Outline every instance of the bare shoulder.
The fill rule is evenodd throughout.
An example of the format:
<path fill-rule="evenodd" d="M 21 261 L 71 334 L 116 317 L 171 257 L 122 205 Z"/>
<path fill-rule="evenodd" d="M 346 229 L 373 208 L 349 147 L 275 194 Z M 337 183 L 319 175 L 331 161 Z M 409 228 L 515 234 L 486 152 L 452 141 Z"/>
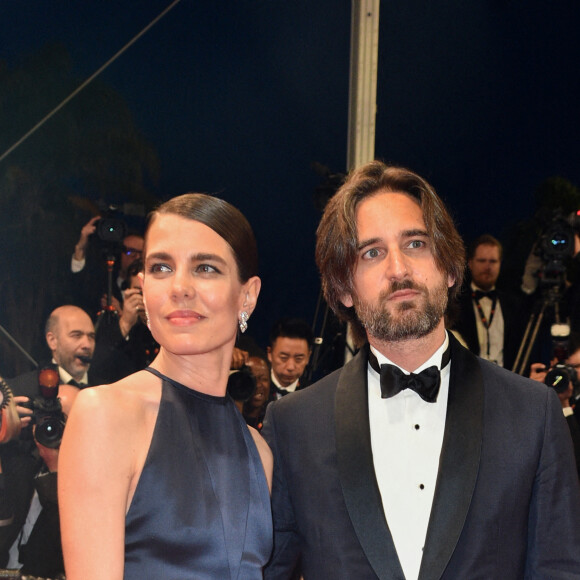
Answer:
<path fill-rule="evenodd" d="M 106 417 L 110 417 L 114 420 L 119 414 L 127 414 L 126 419 L 134 418 L 138 420 L 138 416 L 152 406 L 158 406 L 160 394 L 159 380 L 148 373 L 138 372 L 112 384 L 93 387 L 83 389 L 78 395 L 73 408 L 75 414 L 88 414 Z"/>
<path fill-rule="evenodd" d="M 78 394 L 66 424 L 59 459 L 59 472 L 63 471 L 65 480 L 69 482 L 69 487 L 77 487 L 82 484 L 86 489 L 101 489 L 103 483 L 113 494 L 115 485 L 119 484 L 123 500 L 130 498 L 146 457 L 158 412 L 161 389 L 160 380 L 146 372 L 133 375 L 113 384 L 87 388 Z"/>
<path fill-rule="evenodd" d="M 255 443 L 260 456 L 266 477 L 270 491 L 271 492 L 273 464 L 273 455 L 267 443 L 257 430 L 250 426 L 248 427 Z"/>
<path fill-rule="evenodd" d="M 71 439 L 90 443 L 93 448 L 102 447 L 115 448 L 121 456 L 121 449 L 134 450 L 141 448 L 140 442 L 146 440 L 147 432 L 151 430 L 158 411 L 161 389 L 159 380 L 149 373 L 139 372 L 113 384 L 87 388 L 78 393 L 65 428 L 65 444 L 70 444 Z"/>

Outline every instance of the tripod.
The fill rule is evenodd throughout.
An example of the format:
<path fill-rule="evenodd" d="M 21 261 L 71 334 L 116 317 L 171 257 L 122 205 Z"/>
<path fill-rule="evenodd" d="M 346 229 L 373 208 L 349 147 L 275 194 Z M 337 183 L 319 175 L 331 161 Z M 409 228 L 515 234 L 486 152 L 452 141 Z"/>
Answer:
<path fill-rule="evenodd" d="M 106 257 L 107 273 L 107 287 L 106 304 L 103 310 L 102 310 L 97 314 L 98 319 L 95 325 L 95 332 L 98 330 L 104 318 L 109 323 L 114 320 L 115 320 L 117 313 L 112 303 L 113 291 L 113 274 L 116 258 L 114 254 L 110 253 Z"/>
<path fill-rule="evenodd" d="M 544 289 L 542 299 L 537 301 L 531 314 L 513 366 L 512 371 L 517 373 L 523 375 L 526 371 L 532 349 L 536 342 L 539 331 L 543 320 L 548 309 L 552 309 L 554 317 L 555 324 L 560 324 L 560 316 L 559 307 L 562 296 L 561 289 L 562 284 L 557 284 Z"/>
<path fill-rule="evenodd" d="M 315 337 L 311 359 L 307 369 L 306 378 L 308 385 L 312 382 L 314 374 L 318 371 L 322 370 L 322 376 L 344 364 L 344 352 L 346 344 L 346 329 L 344 324 L 340 324 L 333 315 L 329 307 L 325 302 L 323 298 L 322 288 L 319 293 L 314 317 L 312 326 L 312 330 Z M 323 308 L 320 331 L 316 331 L 317 324 Z"/>

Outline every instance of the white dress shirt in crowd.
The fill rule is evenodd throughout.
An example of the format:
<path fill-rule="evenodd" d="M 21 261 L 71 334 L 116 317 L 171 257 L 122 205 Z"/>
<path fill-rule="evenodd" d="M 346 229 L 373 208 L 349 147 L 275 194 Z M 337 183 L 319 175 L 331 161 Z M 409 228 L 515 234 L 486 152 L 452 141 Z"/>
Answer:
<path fill-rule="evenodd" d="M 499 299 L 496 302 L 496 307 L 492 321 L 489 327 L 489 333 L 482 321 L 476 303 L 472 300 L 476 322 L 478 339 L 480 347 L 480 356 L 485 359 L 497 364 L 502 367 L 503 365 L 504 320 Z M 478 301 L 485 317 L 489 321 L 493 302 L 491 298 L 483 297 Z M 482 290 L 472 283 L 471 290 Z M 488 350 L 488 340 L 489 342 L 489 353 Z"/>

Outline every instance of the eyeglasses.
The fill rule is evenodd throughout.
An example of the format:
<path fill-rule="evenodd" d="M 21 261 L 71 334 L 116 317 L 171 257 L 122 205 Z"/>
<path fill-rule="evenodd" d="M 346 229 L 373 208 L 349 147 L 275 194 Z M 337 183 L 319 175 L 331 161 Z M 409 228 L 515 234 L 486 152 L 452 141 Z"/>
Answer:
<path fill-rule="evenodd" d="M 123 253 L 127 256 L 134 256 L 141 257 L 143 252 L 142 250 L 138 250 L 138 249 L 125 246 L 123 246 Z"/>

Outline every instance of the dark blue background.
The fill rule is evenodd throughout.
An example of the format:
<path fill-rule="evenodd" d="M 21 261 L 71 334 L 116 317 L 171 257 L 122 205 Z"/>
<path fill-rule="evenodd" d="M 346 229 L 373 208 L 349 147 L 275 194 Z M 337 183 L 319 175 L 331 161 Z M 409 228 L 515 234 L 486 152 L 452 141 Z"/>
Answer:
<path fill-rule="evenodd" d="M 101 79 L 115 88 L 128 103 L 139 128 L 156 149 L 161 161 L 160 181 L 151 188 L 160 199 L 190 191 L 214 192 L 241 208 L 255 228 L 260 252 L 263 289 L 259 307 L 250 325 L 251 332 L 264 345 L 270 323 L 286 313 L 312 319 L 319 289 L 313 254 L 315 231 L 320 215 L 312 197 L 322 179 L 310 166 L 318 161 L 337 173 L 345 170 L 349 79 L 350 3 L 325 0 L 207 2 L 183 0 L 102 74 Z M 486 231 L 501 237 L 507 228 L 533 214 L 533 191 L 545 178 L 559 174 L 576 184 L 580 182 L 579 151 L 578 7 L 576 1 L 492 0 L 474 2 L 401 0 L 381 3 L 376 156 L 412 168 L 430 180 L 449 205 L 466 240 Z M 166 0 L 117 1 L 3 0 L 0 4 L 0 58 L 11 66 L 47 42 L 60 41 L 68 49 L 79 78 L 87 78 L 170 3 Z M 39 120 L 34 118 L 22 133 Z"/>

